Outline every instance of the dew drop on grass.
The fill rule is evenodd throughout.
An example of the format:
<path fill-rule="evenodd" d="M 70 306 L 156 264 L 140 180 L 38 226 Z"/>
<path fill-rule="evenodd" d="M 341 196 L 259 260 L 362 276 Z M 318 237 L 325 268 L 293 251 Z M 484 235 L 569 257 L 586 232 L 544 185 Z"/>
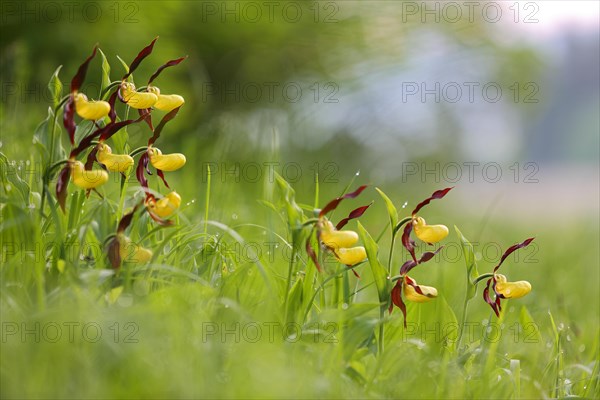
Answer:
<path fill-rule="evenodd" d="M 564 330 L 565 326 L 564 323 L 560 322 L 557 328 L 560 331 Z"/>
<path fill-rule="evenodd" d="M 342 305 L 342 309 L 346 310 L 346 309 L 350 308 L 349 307 L 348 303 L 343 303 Z"/>
<path fill-rule="evenodd" d="M 402 206 L 402 209 L 406 208 L 408 204 L 408 203 L 409 202 L 405 201 Z"/>
<path fill-rule="evenodd" d="M 583 345 L 580 345 L 578 349 L 580 353 L 581 352 L 584 352 L 586 348 L 586 346 L 582 344 Z"/>
<path fill-rule="evenodd" d="M 355 175 L 355 176 L 359 176 L 360 174 L 360 170 L 356 172 Z"/>
<path fill-rule="evenodd" d="M 10 192 L 12 190 L 12 186 L 10 184 L 6 184 L 5 186 L 5 190 L 8 192 Z"/>
<path fill-rule="evenodd" d="M 234 213 L 233 215 L 232 213 L 232 218 L 233 220 L 237 220 L 238 219 L 238 215 Z"/>

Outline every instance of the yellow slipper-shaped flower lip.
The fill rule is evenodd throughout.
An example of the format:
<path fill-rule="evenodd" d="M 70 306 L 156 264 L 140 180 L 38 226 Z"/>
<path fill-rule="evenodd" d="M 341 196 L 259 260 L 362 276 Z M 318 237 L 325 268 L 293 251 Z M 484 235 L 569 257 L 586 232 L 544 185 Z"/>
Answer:
<path fill-rule="evenodd" d="M 160 149 L 151 147 L 148 150 L 151 163 L 155 168 L 160 170 L 169 172 L 177 170 L 184 166 L 186 162 L 186 158 L 182 153 L 177 153 L 167 154 L 163 155 Z"/>
<path fill-rule="evenodd" d="M 181 202 L 181 198 L 178 193 L 173 191 L 164 197 L 157 201 L 152 198 L 148 200 L 147 205 L 150 212 L 161 218 L 168 218 L 176 212 L 180 206 Z"/>
<path fill-rule="evenodd" d="M 102 185 L 107 182 L 109 177 L 107 172 L 103 170 L 99 169 L 91 170 L 85 170 L 84 164 L 79 161 L 70 161 L 71 176 L 73 183 L 77 186 L 83 189 L 93 189 L 98 187 Z"/>
<path fill-rule="evenodd" d="M 449 232 L 448 228 L 444 225 L 427 225 L 425 220 L 420 217 L 416 217 L 413 221 L 413 227 L 416 235 L 421 241 L 432 244 L 438 242 L 442 240 L 448 236 Z"/>
<path fill-rule="evenodd" d="M 507 282 L 507 278 L 503 275 L 497 273 L 496 278 L 495 292 L 499 294 L 508 299 L 511 298 L 519 298 L 524 296 L 528 294 L 532 289 L 531 284 L 527 281 Z"/>
<path fill-rule="evenodd" d="M 110 104 L 105 101 L 90 101 L 85 94 L 81 93 L 77 93 L 74 98 L 75 108 L 77 114 L 82 118 L 88 120 L 98 120 L 103 118 L 107 116 L 110 112 Z"/>
<path fill-rule="evenodd" d="M 129 82 L 123 82 L 121 85 L 121 95 L 123 99 L 131 107 L 137 109 L 145 109 L 150 108 L 157 102 L 158 98 L 154 93 L 146 92 L 137 92 L 135 89 L 135 85 Z"/>
<path fill-rule="evenodd" d="M 365 248 L 362 246 L 356 246 L 358 247 L 347 248 L 343 248 L 335 249 L 334 253 L 337 259 L 343 264 L 348 266 L 352 266 L 366 259 L 367 257 Z"/>
<path fill-rule="evenodd" d="M 134 165 L 134 161 L 132 157 L 127 154 L 112 154 L 112 150 L 109 146 L 105 144 L 101 144 L 96 155 L 99 162 L 105 165 L 108 170 L 112 172 L 119 172 L 124 173 L 130 169 Z"/>
<path fill-rule="evenodd" d="M 403 290 L 404 298 L 410 301 L 420 303 L 431 301 L 433 299 L 438 295 L 437 289 L 433 287 L 422 285 L 418 285 L 415 280 L 405 275 L 404 279 Z"/>
<path fill-rule="evenodd" d="M 130 239 L 122 235 L 119 239 L 119 249 L 122 262 L 126 262 L 140 264 L 150 261 L 153 255 L 152 251 L 137 244 L 132 242 Z"/>
<path fill-rule="evenodd" d="M 330 221 L 326 221 L 323 229 L 320 234 L 320 237 L 323 244 L 329 248 L 335 250 L 343 248 L 348 248 L 354 245 L 358 242 L 359 237 L 357 233 L 353 231 L 345 230 L 347 231 L 339 231 L 335 229 Z"/>
<path fill-rule="evenodd" d="M 182 96 L 174 94 L 170 95 L 164 95 L 160 93 L 160 88 L 153 86 L 148 87 L 148 92 L 155 94 L 158 98 L 157 102 L 153 106 L 154 108 L 162 111 L 169 112 L 176 108 L 180 107 L 186 102 Z"/>

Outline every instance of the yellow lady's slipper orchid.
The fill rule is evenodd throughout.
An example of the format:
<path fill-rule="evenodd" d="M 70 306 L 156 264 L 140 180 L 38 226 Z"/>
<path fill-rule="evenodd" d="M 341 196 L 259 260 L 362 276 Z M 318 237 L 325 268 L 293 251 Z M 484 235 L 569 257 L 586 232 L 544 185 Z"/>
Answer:
<path fill-rule="evenodd" d="M 363 246 L 356 246 L 358 247 L 346 248 L 339 248 L 334 250 L 334 253 L 337 259 L 343 264 L 350 266 L 357 264 L 367 258 L 366 251 Z"/>
<path fill-rule="evenodd" d="M 531 284 L 527 281 L 507 282 L 507 279 L 504 275 L 498 274 L 496 276 L 496 284 L 495 289 L 497 293 L 502 295 L 505 298 L 519 298 L 524 296 L 528 294 L 532 289 Z"/>
<path fill-rule="evenodd" d="M 135 263 L 139 264 L 149 262 L 153 255 L 152 251 L 132 242 L 130 239 L 122 235 L 119 239 L 119 250 L 122 261 L 125 262 Z"/>
<path fill-rule="evenodd" d="M 152 198 L 148 200 L 147 204 L 149 211 L 161 218 L 167 218 L 171 216 L 180 206 L 181 202 L 181 198 L 178 193 L 174 191 L 157 201 Z"/>
<path fill-rule="evenodd" d="M 448 236 L 449 232 L 448 228 L 444 225 L 427 225 L 425 220 L 420 217 L 415 217 L 412 221 L 415 234 L 419 239 L 427 243 L 433 244 L 438 242 L 442 240 Z"/>
<path fill-rule="evenodd" d="M 84 164 L 79 161 L 70 161 L 71 176 L 73 183 L 77 186 L 84 189 L 93 189 L 107 182 L 109 177 L 107 172 L 103 170 L 99 169 L 95 170 L 85 170 Z"/>
<path fill-rule="evenodd" d="M 159 110 L 169 112 L 176 108 L 181 106 L 186 102 L 182 96 L 174 94 L 172 95 L 164 95 L 160 93 L 160 88 L 153 86 L 148 86 L 148 92 L 155 94 L 158 98 L 157 102 L 153 106 L 154 108 Z"/>
<path fill-rule="evenodd" d="M 90 101 L 85 94 L 81 93 L 77 93 L 74 98 L 75 109 L 78 115 L 82 118 L 87 120 L 91 120 L 95 121 L 105 117 L 109 114 L 111 108 L 109 103 L 105 101 Z"/>
<path fill-rule="evenodd" d="M 109 171 L 114 172 L 119 172 L 123 173 L 133 166 L 134 162 L 133 158 L 127 154 L 112 154 L 112 150 L 111 147 L 103 143 L 98 146 L 97 158 L 100 163 L 104 164 Z"/>
<path fill-rule="evenodd" d="M 126 82 L 121 83 L 121 94 L 126 103 L 133 108 L 138 109 L 146 109 L 151 107 L 157 102 L 158 98 L 154 93 L 146 92 L 136 92 L 134 83 Z"/>
<path fill-rule="evenodd" d="M 415 280 L 405 275 L 403 288 L 404 298 L 410 301 L 420 303 L 426 302 L 430 301 L 438 295 L 436 288 L 428 286 L 422 285 L 418 285 Z M 418 292 L 416 288 L 418 288 L 421 293 Z"/>
<path fill-rule="evenodd" d="M 320 237 L 323 244 L 329 248 L 336 250 L 338 249 L 347 248 L 352 246 L 358 242 L 359 237 L 357 233 L 353 231 L 339 231 L 335 229 L 333 225 L 330 221 L 326 221 L 323 229 L 320 234 Z"/>
<path fill-rule="evenodd" d="M 153 166 L 157 169 L 168 172 L 177 170 L 184 166 L 186 162 L 186 158 L 183 154 L 179 153 L 165 154 L 164 156 L 160 150 L 152 147 L 148 149 L 150 160 Z"/>

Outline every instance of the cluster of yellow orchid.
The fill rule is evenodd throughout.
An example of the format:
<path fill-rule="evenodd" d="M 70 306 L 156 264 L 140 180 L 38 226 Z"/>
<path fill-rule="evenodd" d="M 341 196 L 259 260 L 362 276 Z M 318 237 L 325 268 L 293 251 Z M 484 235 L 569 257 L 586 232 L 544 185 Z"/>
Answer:
<path fill-rule="evenodd" d="M 185 57 L 169 61 L 163 65 L 151 76 L 146 87 L 139 91 L 131 80 L 131 75 L 145 57 L 151 54 L 156 38 L 149 45 L 142 49 L 129 66 L 128 71 L 120 81 L 114 82 L 103 89 L 101 100 L 91 100 L 79 90 L 85 78 L 89 64 L 99 50 L 95 47 L 91 55 L 84 61 L 71 81 L 70 94 L 60 102 L 59 107 L 63 106 L 63 123 L 69 135 L 71 150 L 68 160 L 59 162 L 67 164 L 59 174 L 56 190 L 57 200 L 64 211 L 68 184 L 69 180 L 76 186 L 87 191 L 87 195 L 109 181 L 109 172 L 119 173 L 125 176 L 131 172 L 135 164 L 134 157 L 141 154 L 137 164 L 136 176 L 145 194 L 145 209 L 153 219 L 161 224 L 170 224 L 169 218 L 175 214 L 181 203 L 181 198 L 177 192 L 173 191 L 163 196 L 158 196 L 149 190 L 146 174 L 150 175 L 149 164 L 155 168 L 157 174 L 169 189 L 163 173 L 175 171 L 186 165 L 186 157 L 181 153 L 165 154 L 154 145 L 166 123 L 175 117 L 185 102 L 184 98 L 178 94 L 165 95 L 152 83 L 165 68 L 179 64 Z M 152 134 L 147 145 L 134 151 L 130 154 L 115 154 L 107 142 L 110 137 L 126 126 L 143 120 L 148 124 Z M 113 250 L 118 248 L 119 257 L 109 257 L 116 268 L 124 260 L 140 263 L 148 261 L 152 256 L 152 252 L 133 243 L 124 233 L 125 229 L 131 222 L 131 217 L 127 215 L 122 220 L 125 224 L 121 224 L 117 233 L 109 245 Z M 96 129 L 75 144 L 75 132 L 77 128 L 75 114 L 85 121 L 92 121 Z M 115 103 L 118 99 L 132 109 L 138 110 L 140 117 L 136 119 L 118 120 Z M 152 123 L 152 114 L 155 109 L 167 113 L 155 130 Z M 88 154 L 85 161 L 78 159 L 84 152 Z M 100 168 L 93 168 L 94 163 L 98 163 Z"/>

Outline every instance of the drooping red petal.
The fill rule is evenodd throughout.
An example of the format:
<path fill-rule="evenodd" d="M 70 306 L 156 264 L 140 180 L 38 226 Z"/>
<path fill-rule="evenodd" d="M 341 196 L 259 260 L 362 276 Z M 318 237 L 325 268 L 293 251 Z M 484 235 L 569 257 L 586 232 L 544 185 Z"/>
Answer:
<path fill-rule="evenodd" d="M 424 263 L 430 260 L 438 253 L 439 253 L 444 246 L 440 246 L 439 248 L 432 252 L 424 252 L 418 262 L 420 264 Z"/>
<path fill-rule="evenodd" d="M 113 124 L 115 122 L 117 117 L 115 105 L 118 95 L 119 91 L 117 89 L 110 97 L 108 101 L 108 102 L 110 106 L 110 111 L 108 115 L 110 119 L 110 120 Z"/>
<path fill-rule="evenodd" d="M 486 283 L 486 287 L 483 291 L 483 297 L 484 299 L 490 306 L 495 313 L 497 317 L 499 317 L 499 313 L 497 301 L 492 300 L 489 293 L 490 289 L 490 283 L 491 283 L 493 279 L 491 277 Z M 495 299 L 498 300 L 498 298 Z"/>
<path fill-rule="evenodd" d="M 169 67 L 177 65 L 187 58 L 187 56 L 176 59 L 172 60 L 171 60 L 159 67 L 155 73 L 151 76 L 148 82 L 148 86 L 149 85 L 159 76 L 162 71 L 168 67 Z"/>
<path fill-rule="evenodd" d="M 124 232 L 131 223 L 134 215 L 140 205 L 140 203 L 138 203 L 133 209 L 132 211 L 124 215 L 120 220 L 118 226 L 117 233 L 121 233 Z"/>
<path fill-rule="evenodd" d="M 106 125 L 105 127 L 99 128 L 83 139 L 81 141 L 77 147 L 71 151 L 70 156 L 75 157 L 89 147 L 95 139 L 99 138 L 100 141 L 105 141 L 113 135 L 123 127 L 133 123 L 139 122 L 139 120 L 127 120 L 123 121 L 117 122 L 112 122 Z"/>
<path fill-rule="evenodd" d="M 366 211 L 373 203 L 371 203 L 365 206 L 359 207 L 351 211 L 347 217 L 343 219 L 336 225 L 336 229 L 339 230 L 343 228 L 350 220 L 358 218 L 362 216 Z"/>
<path fill-rule="evenodd" d="M 521 243 L 513 245 L 507 249 L 501 258 L 501 259 L 498 265 L 494 268 L 494 272 L 496 272 L 507 257 L 515 251 L 519 249 L 523 248 L 529 245 L 534 239 L 533 237 L 527 239 Z"/>
<path fill-rule="evenodd" d="M 67 164 L 61 171 L 58 176 L 56 188 L 56 194 L 58 202 L 63 212 L 65 211 L 65 206 L 67 193 L 67 189 L 70 176 L 70 168 Z"/>
<path fill-rule="evenodd" d="M 98 148 L 96 145 L 88 155 L 85 165 L 85 170 L 91 170 L 93 166 L 93 163 L 97 160 L 96 156 L 98 149 Z"/>
<path fill-rule="evenodd" d="M 167 182 L 165 178 L 164 173 L 162 170 L 157 169 L 157 174 L 162 180 L 166 187 L 170 189 L 170 187 Z"/>
<path fill-rule="evenodd" d="M 400 271 L 400 275 L 405 275 L 412 269 L 419 264 L 413 260 L 408 260 L 401 266 Z"/>
<path fill-rule="evenodd" d="M 167 122 L 171 121 L 176 116 L 178 112 L 181 107 L 177 107 L 165 115 L 157 126 L 152 137 L 150 138 L 148 142 L 148 146 L 150 146 L 159 138 L 162 131 Z"/>
<path fill-rule="evenodd" d="M 153 47 L 158 37 L 156 37 L 150 44 L 141 50 L 132 62 L 129 67 L 129 72 L 123 76 L 122 80 L 126 79 L 136 70 L 139 65 L 146 57 L 152 53 Z"/>
<path fill-rule="evenodd" d="M 154 131 L 154 128 L 152 122 L 151 114 L 151 110 L 150 108 L 148 109 L 139 109 L 138 112 L 140 116 L 148 125 L 151 131 Z"/>
<path fill-rule="evenodd" d="M 319 272 L 322 272 L 322 269 L 318 260 L 318 258 L 310 242 L 310 235 L 308 239 L 306 241 L 305 247 L 308 255 L 311 259 Z"/>
<path fill-rule="evenodd" d="M 74 142 L 76 127 L 74 120 L 75 109 L 74 97 L 72 93 L 64 106 L 63 115 L 63 124 L 66 129 L 69 136 L 70 142 L 73 147 Z"/>
<path fill-rule="evenodd" d="M 320 211 L 319 216 L 320 218 L 324 216 L 331 211 L 335 210 L 339 204 L 343 199 L 355 198 L 363 192 L 367 185 L 362 185 L 353 192 L 346 194 L 331 201 Z"/>
<path fill-rule="evenodd" d="M 97 44 L 93 50 L 92 54 L 81 64 L 76 74 L 72 79 L 71 84 L 71 93 L 78 91 L 82 84 L 85 78 L 90 61 L 95 57 L 97 50 Z"/>
<path fill-rule="evenodd" d="M 412 227 L 413 229 L 412 223 L 409 222 L 409 223 L 405 225 L 405 227 L 403 231 L 402 239 L 402 243 L 403 245 L 411 255 L 416 264 L 417 263 L 417 259 L 415 253 L 414 243 L 410 238 L 410 234 L 412 231 Z"/>
<path fill-rule="evenodd" d="M 116 237 L 112 238 L 108 244 L 107 253 L 108 258 L 113 268 L 115 269 L 119 268 L 121 264 L 120 245 L 118 237 L 114 236 Z"/>
<path fill-rule="evenodd" d="M 413 217 L 420 209 L 429 204 L 432 200 L 436 199 L 440 199 L 444 197 L 453 187 L 449 187 L 442 190 L 435 191 L 431 196 L 420 203 L 418 204 L 412 212 Z"/>
<path fill-rule="evenodd" d="M 136 177 L 141 186 L 146 189 L 148 188 L 148 182 L 145 176 L 144 171 L 147 167 L 149 159 L 149 156 L 147 152 L 144 152 L 139 159 L 138 162 L 136 169 Z"/>

